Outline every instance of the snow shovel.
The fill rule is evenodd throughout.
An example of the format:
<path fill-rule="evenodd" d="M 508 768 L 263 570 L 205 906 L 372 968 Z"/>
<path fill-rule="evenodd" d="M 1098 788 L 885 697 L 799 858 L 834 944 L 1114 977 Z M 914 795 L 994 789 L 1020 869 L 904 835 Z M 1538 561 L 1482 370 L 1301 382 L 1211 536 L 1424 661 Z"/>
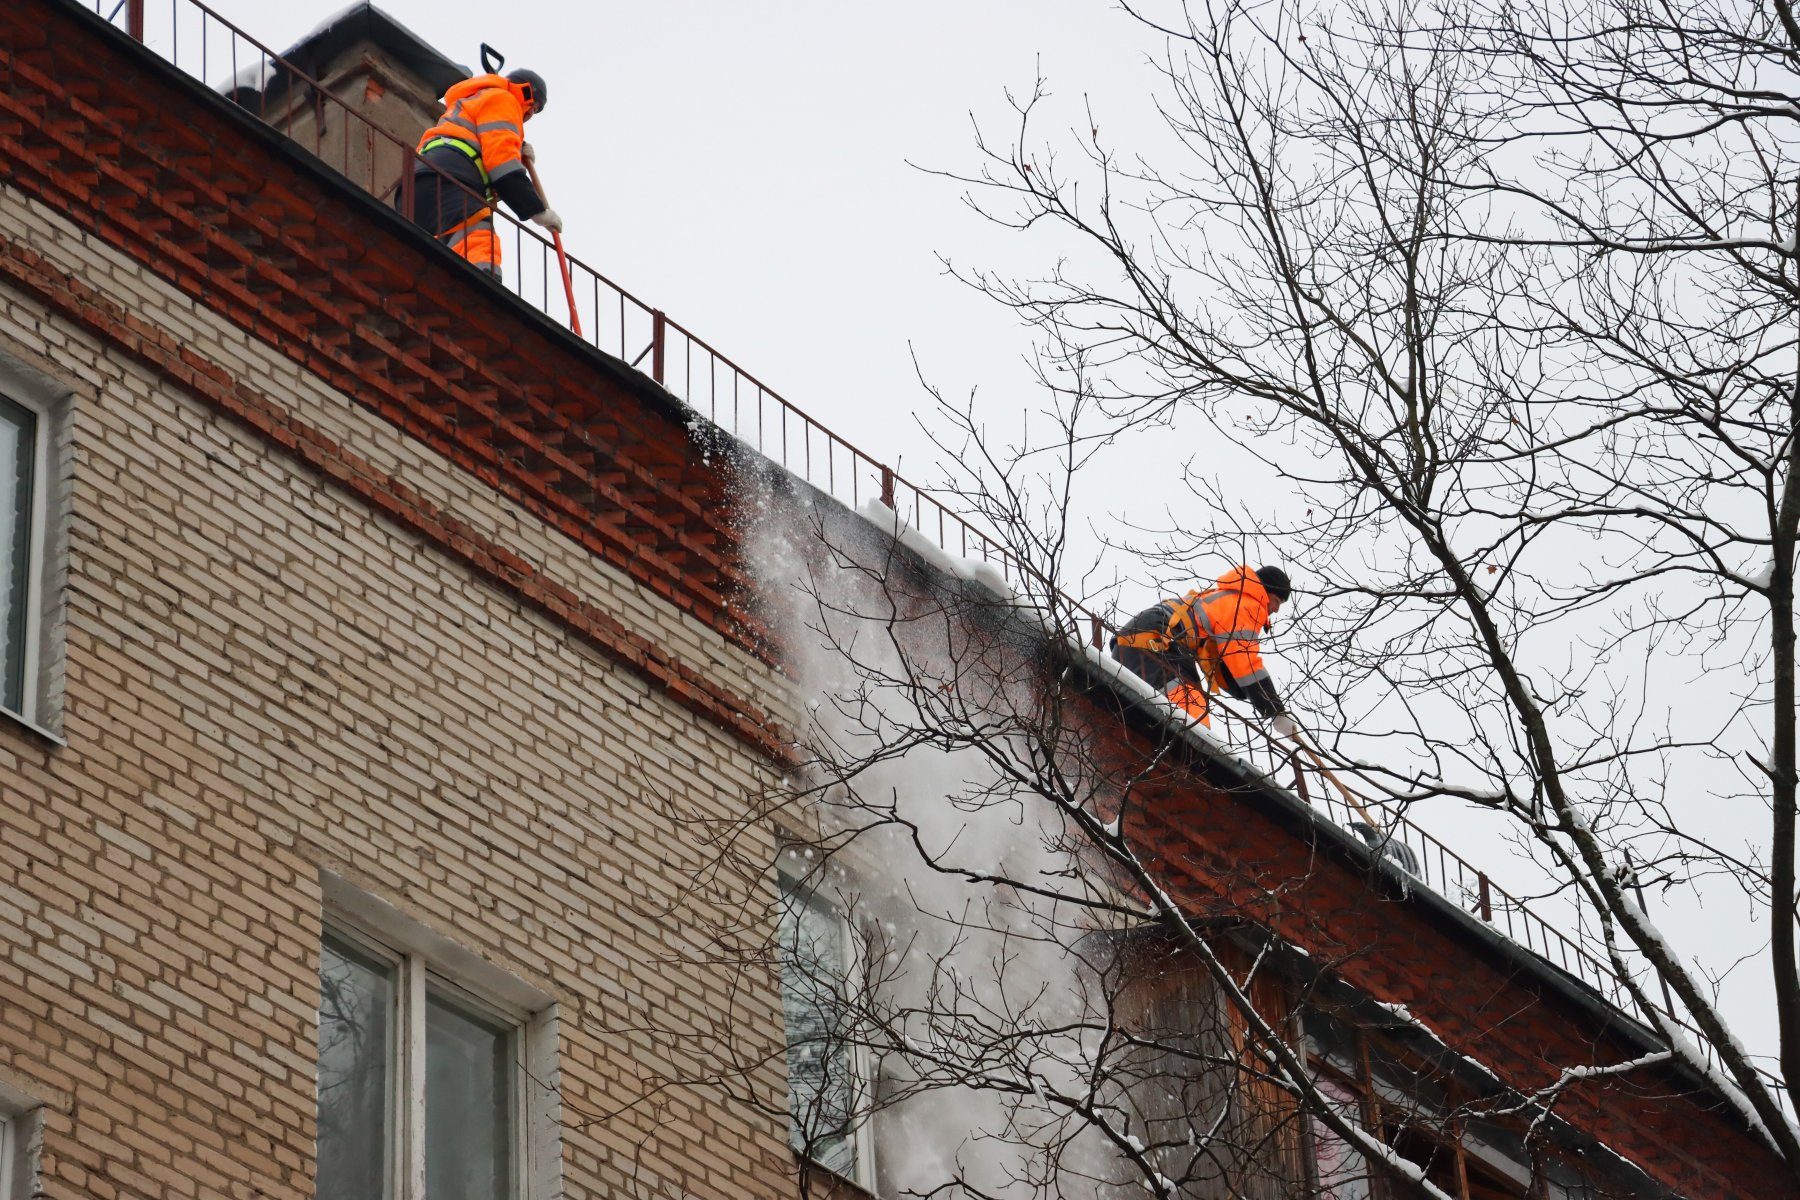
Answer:
<path fill-rule="evenodd" d="M 578 337 L 582 334 L 572 286 L 571 271 L 560 232 L 552 229 L 551 234 L 558 258 L 568 306 L 571 329 Z M 525 160 L 535 189 L 548 208 L 548 202 L 533 158 Z"/>

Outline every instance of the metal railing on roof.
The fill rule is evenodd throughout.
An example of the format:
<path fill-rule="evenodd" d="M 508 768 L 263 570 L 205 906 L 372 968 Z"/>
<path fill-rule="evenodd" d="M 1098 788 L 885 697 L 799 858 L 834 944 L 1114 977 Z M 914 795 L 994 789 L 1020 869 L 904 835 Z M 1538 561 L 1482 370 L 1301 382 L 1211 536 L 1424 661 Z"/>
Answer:
<path fill-rule="evenodd" d="M 1587 984 L 1616 1008 L 1644 1020 L 1654 1031 L 1657 1018 L 1626 987 L 1610 963 L 1531 909 L 1526 901 L 1503 888 L 1486 873 L 1398 811 L 1395 802 L 1325 787 L 1324 768 L 1308 765 L 1292 744 L 1274 741 L 1258 725 L 1214 703 L 1214 715 L 1223 717 L 1216 728 L 1230 748 L 1274 782 L 1291 775 L 1293 791 L 1338 827 L 1354 833 L 1376 853 L 1420 883 L 1571 976 Z M 1659 1004 L 1652 996 L 1649 1007 L 1688 1031 L 1710 1062 L 1717 1062 L 1711 1045 L 1678 1008 L 1665 983 Z M 1583 895 L 1577 890 L 1568 896 L 1577 929 L 1592 923 Z M 1376 812 L 1381 816 L 1374 824 L 1368 818 Z"/>
<path fill-rule="evenodd" d="M 949 554 L 993 563 L 1009 582 L 1029 584 L 1036 598 L 1047 599 L 1074 636 L 1099 649 L 1109 622 L 1059 591 L 994 537 L 816 421 L 667 314 L 641 301 L 589 265 L 570 257 L 575 305 L 586 341 L 636 368 L 755 452 L 853 508 L 875 499 Z M 310 147 L 317 157 L 372 194 L 409 209 L 415 148 L 380 128 L 322 84 L 197 0 L 72 0 L 126 31 L 146 48 L 200 81 L 225 80 L 224 91 L 245 105 L 253 95 L 260 118 L 282 121 L 290 132 L 310 108 Z M 1440 841 L 1397 813 L 1387 813 L 1387 825 L 1372 833 L 1378 851 L 1405 846 L 1414 878 L 1543 958 L 1592 986 L 1618 1008 L 1637 1009 L 1610 964 L 1545 920 Z M 511 240 L 507 289 L 552 318 L 563 291 L 552 242 L 501 209 L 495 217 Z M 1343 829 L 1367 828 L 1360 814 L 1320 784 L 1309 797 L 1304 766 L 1249 722 L 1231 721 L 1220 706 L 1229 741 L 1273 779 L 1291 769 L 1298 792 Z M 1671 1002 L 1657 1008 L 1686 1026 Z M 265 100 L 278 89 L 278 109 L 270 112 Z"/>

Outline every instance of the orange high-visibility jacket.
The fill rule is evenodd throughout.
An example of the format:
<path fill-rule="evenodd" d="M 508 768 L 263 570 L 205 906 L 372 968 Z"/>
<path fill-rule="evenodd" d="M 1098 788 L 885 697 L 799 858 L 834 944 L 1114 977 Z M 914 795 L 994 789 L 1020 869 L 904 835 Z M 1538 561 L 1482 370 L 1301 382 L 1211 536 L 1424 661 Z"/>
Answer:
<path fill-rule="evenodd" d="M 1219 578 L 1215 588 L 1200 597 L 1194 607 L 1199 620 L 1208 633 L 1196 656 L 1216 690 L 1225 685 L 1227 676 L 1221 675 L 1221 667 L 1239 687 L 1252 694 L 1259 690 L 1256 685 L 1270 680 L 1260 652 L 1260 636 L 1269 624 L 1269 597 L 1253 568 L 1245 564 Z"/>
<path fill-rule="evenodd" d="M 524 87 L 496 74 L 485 74 L 462 81 L 445 93 L 446 111 L 437 123 L 422 135 L 418 148 L 421 153 L 433 145 L 450 141 L 475 161 L 490 188 L 505 177 L 527 170 L 521 156 L 526 105 Z"/>
<path fill-rule="evenodd" d="M 1168 657 L 1194 660 L 1211 691 L 1224 690 L 1250 699 L 1265 716 L 1284 709 L 1260 654 L 1260 638 L 1269 621 L 1269 596 L 1252 567 L 1245 565 L 1228 572 L 1208 592 L 1190 591 L 1179 599 L 1172 599 L 1136 618 L 1119 634 L 1116 644 Z M 1147 628 L 1151 614 L 1166 614 L 1159 628 Z"/>

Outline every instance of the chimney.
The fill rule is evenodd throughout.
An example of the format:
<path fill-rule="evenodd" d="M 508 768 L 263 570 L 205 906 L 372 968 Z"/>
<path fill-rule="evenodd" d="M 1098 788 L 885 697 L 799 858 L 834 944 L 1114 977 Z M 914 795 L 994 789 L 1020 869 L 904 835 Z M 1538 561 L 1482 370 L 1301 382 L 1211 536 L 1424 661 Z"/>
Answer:
<path fill-rule="evenodd" d="M 384 201 L 391 201 L 411 160 L 389 137 L 409 148 L 441 113 L 440 97 L 450 86 L 473 73 L 467 67 L 454 63 L 398 22 L 364 0 L 335 14 L 281 56 L 293 69 L 263 61 L 245 69 L 218 90 L 274 126 Z M 388 136 L 384 138 L 321 97 L 327 92 Z"/>

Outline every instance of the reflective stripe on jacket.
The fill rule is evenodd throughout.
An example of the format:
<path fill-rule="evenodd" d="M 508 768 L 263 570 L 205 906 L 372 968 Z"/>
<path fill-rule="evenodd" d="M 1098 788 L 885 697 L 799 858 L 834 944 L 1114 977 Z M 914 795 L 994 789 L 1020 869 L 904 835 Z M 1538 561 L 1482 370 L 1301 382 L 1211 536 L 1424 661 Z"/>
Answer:
<path fill-rule="evenodd" d="M 523 87 L 493 73 L 466 79 L 450 88 L 443 98 L 447 109 L 439 121 L 421 136 L 418 147 L 420 153 L 433 143 L 454 142 L 476 162 L 486 184 L 526 170 L 521 154 L 526 107 Z"/>

